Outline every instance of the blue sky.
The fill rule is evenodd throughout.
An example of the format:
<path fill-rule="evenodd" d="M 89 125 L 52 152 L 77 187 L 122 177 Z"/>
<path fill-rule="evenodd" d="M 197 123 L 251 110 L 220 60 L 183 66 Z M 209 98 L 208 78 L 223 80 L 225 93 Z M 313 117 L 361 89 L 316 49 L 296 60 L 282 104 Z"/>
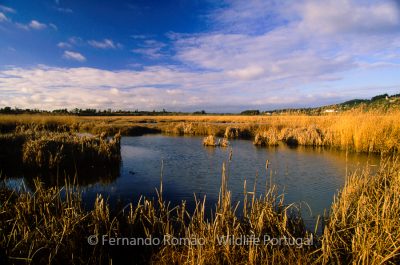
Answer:
<path fill-rule="evenodd" d="M 126 109 L 186 111 L 204 110 L 218 112 L 233 112 L 249 109 L 267 110 L 276 108 L 317 106 L 357 98 L 367 98 L 382 93 L 400 93 L 400 2 L 392 0 L 369 1 L 353 0 L 311 0 L 289 1 L 268 0 L 198 1 L 181 0 L 169 1 L 42 0 L 38 1 L 0 0 L 0 106 L 47 109 L 68 108 Z"/>

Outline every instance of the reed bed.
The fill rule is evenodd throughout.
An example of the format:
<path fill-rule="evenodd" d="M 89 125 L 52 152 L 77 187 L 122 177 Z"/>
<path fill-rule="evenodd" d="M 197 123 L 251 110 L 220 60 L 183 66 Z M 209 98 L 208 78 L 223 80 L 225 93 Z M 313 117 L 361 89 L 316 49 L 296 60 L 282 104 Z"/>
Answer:
<path fill-rule="evenodd" d="M 266 179 L 265 193 L 261 197 L 256 197 L 258 186 L 248 187 L 245 180 L 244 187 L 242 209 L 239 213 L 238 203 L 233 202 L 227 185 L 229 178 L 223 165 L 219 198 L 211 217 L 207 218 L 206 199 L 195 199 L 195 209 L 191 213 L 187 210 L 185 201 L 173 208 L 163 198 L 162 181 L 155 199 L 140 198 L 137 202 L 111 210 L 103 196 L 98 195 L 91 210 L 85 210 L 79 190 L 67 182 L 64 188 L 44 188 L 40 182 L 36 180 L 34 192 L 13 191 L 4 186 L 0 190 L 0 259 L 1 263 L 40 264 L 63 264 L 67 261 L 74 264 L 118 264 L 123 263 L 150 264 L 399 264 L 400 258 L 400 207 L 400 170 L 398 159 L 384 161 L 377 173 L 371 173 L 368 169 L 351 174 L 332 206 L 322 237 L 318 237 L 306 230 L 297 207 L 284 204 L 284 196 L 277 194 L 277 188 Z M 86 239 L 91 235 L 109 238 L 119 237 L 136 238 L 150 238 L 201 239 L 205 243 L 195 243 L 201 241 L 185 241 L 179 245 L 171 243 L 143 246 L 114 246 L 107 244 L 89 245 Z M 229 244 L 221 243 L 221 237 L 229 238 L 238 238 L 250 235 L 254 238 L 262 238 L 266 235 L 275 238 L 295 239 L 299 238 L 311 240 L 311 244 Z"/>
<path fill-rule="evenodd" d="M 97 136 L 82 136 L 70 133 L 59 133 L 36 130 L 24 129 L 10 134 L 0 135 L 0 155 L 2 163 L 21 163 L 24 167 L 36 170 L 41 169 L 48 171 L 59 169 L 66 169 L 68 168 L 102 166 L 100 167 L 112 166 L 119 163 L 121 159 L 120 150 L 120 134 L 115 135 L 113 139 L 107 139 L 104 134 Z"/>
<path fill-rule="evenodd" d="M 209 135 L 203 139 L 203 146 L 218 147 L 228 147 L 230 145 L 229 141 L 225 137 L 221 139 L 218 139 L 218 141 L 215 139 L 217 138 L 212 135 Z"/>
<path fill-rule="evenodd" d="M 201 135 L 205 136 L 212 135 L 219 137 L 249 139 L 255 140 L 257 135 L 274 140 L 270 142 L 281 142 L 292 145 L 326 146 L 356 152 L 381 153 L 396 153 L 400 148 L 400 111 L 393 111 L 384 113 L 376 111 L 363 112 L 362 110 L 318 116 L 297 115 L 249 116 L 167 116 L 101 117 L 56 116 L 34 115 L 0 115 L 0 132 L 14 131 L 20 125 L 32 126 L 59 131 L 72 131 L 87 132 L 96 134 L 102 132 L 112 135 L 119 131 L 124 135 L 140 135 L 148 133 L 164 133 L 180 135 Z"/>
<path fill-rule="evenodd" d="M 3 133 L 13 132 L 22 126 L 25 127 L 29 127 L 32 129 L 36 129 L 52 131 L 65 131 L 70 130 L 77 129 L 77 117 L 71 116 L 55 116 L 35 114 L 30 115 L 28 114 L 24 114 L 20 115 L 0 115 L 0 132 Z"/>
<path fill-rule="evenodd" d="M 173 208 L 163 198 L 161 185 L 156 199 L 141 198 L 138 202 L 112 211 L 105 200 L 100 195 L 96 198 L 92 210 L 84 210 L 82 200 L 79 191 L 68 183 L 64 188 L 44 188 L 40 182 L 36 180 L 34 192 L 13 191 L 3 186 L 0 190 L 0 251 L 4 262 L 27 264 L 64 264 L 66 260 L 70 263 L 79 264 L 118 264 L 122 263 L 189 264 L 233 264 L 290 263 L 294 261 L 308 261 L 311 256 L 307 253 L 312 246 L 301 248 L 290 245 L 279 246 L 220 243 L 221 237 L 236 237 L 245 236 L 262 237 L 266 234 L 276 237 L 303 237 L 312 236 L 305 229 L 299 213 L 292 205 L 285 205 L 283 196 L 278 196 L 274 186 L 268 187 L 264 196 L 257 198 L 255 186 L 246 191 L 246 183 L 244 187 L 245 204 L 243 214 L 237 213 L 237 205 L 232 202 L 230 192 L 227 188 L 227 177 L 224 164 L 219 199 L 211 219 L 206 218 L 205 199 L 199 200 L 195 198 L 196 206 L 194 212 L 187 211 L 185 202 Z M 90 245 L 86 240 L 91 234 L 101 238 L 104 234 L 107 238 L 118 237 L 141 238 L 159 238 L 166 243 L 155 246 L 128 246 Z M 205 244 L 174 244 L 167 238 L 186 239 L 200 238 Z"/>
<path fill-rule="evenodd" d="M 321 255 L 318 261 L 327 264 L 400 264 L 400 164 L 398 158 L 383 162 L 378 172 L 372 176 L 369 167 L 362 171 L 357 171 L 349 176 L 344 187 L 333 203 L 324 233 L 322 239 Z"/>
<path fill-rule="evenodd" d="M 267 131 L 258 132 L 255 136 L 254 142 L 254 145 L 263 146 L 276 146 L 280 143 L 278 143 L 279 139 L 278 138 L 276 129 L 272 128 L 271 128 Z"/>

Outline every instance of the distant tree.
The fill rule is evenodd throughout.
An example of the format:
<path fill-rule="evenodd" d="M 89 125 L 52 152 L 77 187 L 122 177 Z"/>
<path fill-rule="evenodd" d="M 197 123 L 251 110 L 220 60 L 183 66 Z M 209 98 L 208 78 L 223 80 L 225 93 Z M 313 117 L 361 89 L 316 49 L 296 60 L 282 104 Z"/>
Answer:
<path fill-rule="evenodd" d="M 369 100 L 359 99 L 352 99 L 354 100 L 350 100 L 342 103 L 339 105 L 355 105 L 363 103 L 365 103 L 369 102 Z"/>
<path fill-rule="evenodd" d="M 192 113 L 198 115 L 202 115 L 206 114 L 206 111 L 204 110 L 200 110 L 202 111 L 196 111 Z"/>
<path fill-rule="evenodd" d="M 53 113 L 60 114 L 68 114 L 69 113 L 67 109 L 56 109 L 52 111 Z"/>
<path fill-rule="evenodd" d="M 380 99 L 384 99 L 389 96 L 388 95 L 387 93 L 384 94 L 375 96 L 371 98 L 371 101 L 375 101 Z"/>
<path fill-rule="evenodd" d="M 12 111 L 11 107 L 7 106 L 8 107 L 4 107 L 3 112 L 6 113 L 11 113 Z"/>
<path fill-rule="evenodd" d="M 258 110 L 247 110 L 243 111 L 239 114 L 244 115 L 259 115 L 260 113 L 260 111 Z"/>

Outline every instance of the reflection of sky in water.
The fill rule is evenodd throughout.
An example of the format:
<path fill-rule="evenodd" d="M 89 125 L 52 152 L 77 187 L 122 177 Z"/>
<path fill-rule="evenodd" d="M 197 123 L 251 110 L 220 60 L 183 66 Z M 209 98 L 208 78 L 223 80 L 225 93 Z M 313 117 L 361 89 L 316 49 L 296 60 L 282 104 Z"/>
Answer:
<path fill-rule="evenodd" d="M 202 146 L 202 137 L 179 137 L 155 135 L 136 137 L 122 137 L 122 163 L 120 175 L 117 179 L 109 184 L 92 184 L 85 187 L 84 197 L 90 201 L 94 198 L 96 193 L 103 193 L 112 204 L 119 200 L 137 200 L 140 195 L 155 196 L 155 188 L 159 188 L 161 169 L 161 161 L 164 160 L 163 183 L 164 196 L 173 203 L 178 203 L 182 200 L 186 200 L 189 206 L 193 205 L 194 195 L 201 198 L 206 194 L 208 206 L 213 206 L 217 200 L 221 179 L 222 161 L 227 161 L 229 156 L 229 148 L 207 148 Z M 365 155 L 349 154 L 346 161 L 346 152 L 303 147 L 291 148 L 284 145 L 278 147 L 264 148 L 258 148 L 252 145 L 251 141 L 241 140 L 235 140 L 230 142 L 233 152 L 233 160 L 228 164 L 229 176 L 229 184 L 234 200 L 243 202 L 243 182 L 247 179 L 247 189 L 252 190 L 256 174 L 258 174 L 257 191 L 264 192 L 266 183 L 270 181 L 270 173 L 265 171 L 265 160 L 269 159 L 272 172 L 272 182 L 278 185 L 279 191 L 285 193 L 285 203 L 300 202 L 306 202 L 312 209 L 313 215 L 322 214 L 324 209 L 329 207 L 337 190 L 344 184 L 346 171 L 346 163 L 349 172 L 357 167 L 366 165 L 368 158 L 371 165 L 378 160 L 375 156 L 369 158 Z M 310 220 L 308 208 L 303 207 L 305 220 Z"/>
<path fill-rule="evenodd" d="M 124 137 L 122 143 L 122 151 L 123 163 L 120 177 L 109 186 L 92 186 L 86 195 L 90 197 L 97 192 L 105 192 L 111 195 L 111 201 L 116 198 L 135 199 L 141 194 L 148 196 L 155 196 L 155 187 L 159 187 L 161 167 L 161 161 L 164 161 L 163 183 L 164 195 L 174 203 L 178 203 L 182 200 L 193 202 L 195 193 L 198 198 L 206 194 L 209 206 L 213 206 L 217 200 L 221 179 L 222 161 L 227 161 L 229 156 L 229 148 L 208 148 L 202 147 L 202 137 L 179 137 L 156 135 L 137 137 Z M 346 163 L 349 172 L 359 166 L 364 166 L 369 158 L 371 164 L 377 161 L 376 157 L 368 157 L 364 155 L 348 154 L 347 161 L 345 152 L 303 147 L 291 148 L 284 145 L 270 148 L 256 148 L 250 141 L 240 140 L 231 141 L 233 153 L 232 162 L 228 164 L 229 176 L 229 187 L 232 191 L 234 200 L 243 201 L 243 182 L 247 180 L 247 189 L 252 190 L 256 174 L 258 174 L 257 189 L 260 193 L 265 191 L 265 185 L 270 179 L 270 172 L 266 173 L 265 162 L 269 158 L 273 184 L 277 184 L 280 192 L 285 192 L 285 203 L 300 202 L 306 202 L 311 208 L 314 216 L 323 213 L 324 208 L 329 208 L 335 193 L 344 184 L 346 171 Z M 306 217 L 310 215 L 307 207 L 303 207 Z"/>

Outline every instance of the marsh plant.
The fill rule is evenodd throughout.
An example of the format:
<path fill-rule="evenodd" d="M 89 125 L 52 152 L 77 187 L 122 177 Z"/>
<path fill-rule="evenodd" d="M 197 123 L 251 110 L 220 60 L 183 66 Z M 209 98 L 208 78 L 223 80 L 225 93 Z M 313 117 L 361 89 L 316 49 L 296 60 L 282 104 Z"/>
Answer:
<path fill-rule="evenodd" d="M 37 179 L 34 192 L 11 190 L 4 186 L 0 190 L 0 254 L 3 263 L 38 264 L 64 264 L 66 260 L 74 264 L 136 264 L 140 263 L 171 264 L 398 264 L 400 260 L 399 202 L 400 172 L 398 159 L 385 161 L 375 174 L 367 170 L 357 171 L 349 176 L 345 186 L 334 201 L 321 236 L 306 230 L 299 211 L 295 204 L 284 204 L 284 196 L 277 193 L 277 188 L 266 179 L 266 187 L 249 186 L 244 182 L 242 207 L 233 201 L 227 184 L 229 180 L 225 164 L 223 166 L 220 191 L 217 203 L 210 216 L 205 202 L 207 198 L 195 199 L 195 209 L 189 213 L 185 201 L 173 208 L 163 198 L 162 181 L 155 199 L 141 198 L 134 203 L 111 209 L 104 198 L 98 194 L 90 211 L 85 209 L 79 191 L 67 182 L 63 188 L 45 188 Z M 166 238 L 166 244 L 132 245 L 128 243 L 148 239 L 153 243 L 155 238 L 162 240 Z M 270 240 L 256 245 L 253 241 L 237 241 L 237 239 L 261 239 L 266 237 Z M 257 188 L 265 190 L 262 196 L 257 196 Z M 128 241 L 117 240 L 128 237 Z M 94 243 L 87 238 L 97 239 Z"/>
<path fill-rule="evenodd" d="M 396 153 L 400 148 L 400 111 L 396 110 L 385 112 L 358 109 L 341 113 L 314 116 L 292 113 L 280 115 L 265 116 L 261 115 L 251 116 L 218 115 L 212 116 L 139 116 L 115 117 L 89 117 L 42 115 L 0 115 L 0 132 L 14 132 L 20 126 L 63 132 L 86 132 L 97 134 L 105 132 L 109 137 L 121 131 L 121 135 L 142 135 L 148 133 L 163 133 L 181 135 L 200 135 L 205 136 L 212 135 L 229 139 L 239 138 L 244 139 L 251 139 L 258 145 L 275 145 L 279 142 L 291 145 L 323 146 L 356 152 L 379 153 Z"/>
<path fill-rule="evenodd" d="M 203 146 L 218 147 L 228 147 L 230 143 L 229 143 L 228 139 L 224 137 L 225 138 L 219 139 L 217 140 L 215 136 L 211 135 L 209 135 L 203 139 Z"/>
<path fill-rule="evenodd" d="M 121 158 L 120 151 L 120 134 L 115 135 L 113 138 L 109 139 L 103 134 L 96 136 L 83 136 L 75 133 L 65 132 L 62 133 L 27 129 L 29 130 L 19 130 L 14 133 L 0 135 L 0 154 L 2 163 L 12 162 L 13 163 L 20 163 L 27 168 L 34 169 L 51 170 L 82 167 L 90 167 L 99 166 L 103 167 L 118 164 Z"/>

